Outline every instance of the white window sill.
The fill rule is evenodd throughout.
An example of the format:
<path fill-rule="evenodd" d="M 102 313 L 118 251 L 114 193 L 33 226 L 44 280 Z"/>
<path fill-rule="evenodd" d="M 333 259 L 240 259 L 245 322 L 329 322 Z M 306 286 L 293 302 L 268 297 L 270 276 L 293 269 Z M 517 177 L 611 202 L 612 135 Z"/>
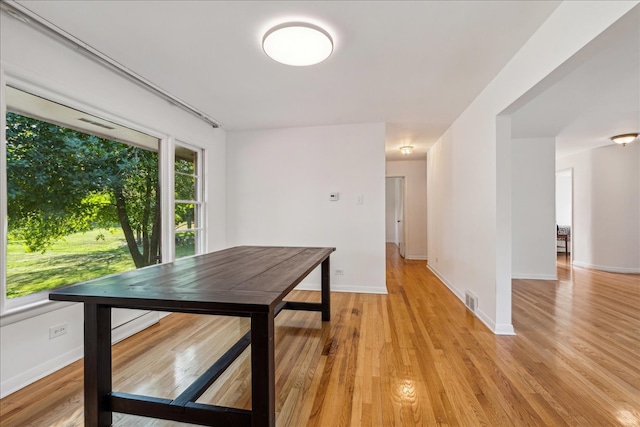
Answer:
<path fill-rule="evenodd" d="M 71 302 L 52 301 L 47 299 L 45 300 L 40 300 L 13 308 L 7 309 L 0 315 L 0 327 L 8 325 L 28 319 L 33 317 L 64 308 L 77 303 Z"/>

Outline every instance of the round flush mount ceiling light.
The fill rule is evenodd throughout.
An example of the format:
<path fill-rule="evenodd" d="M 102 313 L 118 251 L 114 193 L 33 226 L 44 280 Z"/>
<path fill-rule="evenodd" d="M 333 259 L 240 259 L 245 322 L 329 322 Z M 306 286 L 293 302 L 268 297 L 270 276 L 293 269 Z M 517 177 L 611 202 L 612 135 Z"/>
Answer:
<path fill-rule="evenodd" d="M 326 30 L 312 24 L 301 22 L 291 22 L 278 25 L 272 28 L 264 35 L 262 43 L 264 52 L 271 58 L 278 62 L 288 65 L 295 66 L 307 66 L 316 64 L 323 61 L 330 56 L 333 50 L 333 39 Z"/>
<path fill-rule="evenodd" d="M 627 134 L 617 135 L 610 138 L 612 141 L 623 146 L 631 142 L 636 138 L 638 137 L 638 133 L 629 133 Z"/>
<path fill-rule="evenodd" d="M 403 155 L 408 155 L 412 153 L 413 151 L 413 146 L 405 145 L 407 146 L 404 146 L 400 147 L 400 150 Z"/>

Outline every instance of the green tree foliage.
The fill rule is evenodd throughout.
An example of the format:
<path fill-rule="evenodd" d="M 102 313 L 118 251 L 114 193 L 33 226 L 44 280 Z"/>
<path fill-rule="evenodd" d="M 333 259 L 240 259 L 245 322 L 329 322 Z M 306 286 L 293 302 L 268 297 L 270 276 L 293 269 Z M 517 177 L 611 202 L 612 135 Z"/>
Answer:
<path fill-rule="evenodd" d="M 7 113 L 7 162 L 8 226 L 10 235 L 24 240 L 29 250 L 43 252 L 58 240 L 73 233 L 90 230 L 97 227 L 108 227 L 119 223 L 124 233 L 129 251 L 137 268 L 152 264 L 159 260 L 160 209 L 158 185 L 158 158 L 157 153 L 62 127 L 13 113 Z"/>
<path fill-rule="evenodd" d="M 195 163 L 193 159 L 187 158 L 180 158 L 176 157 L 175 162 L 175 199 L 182 202 L 176 204 L 175 209 L 175 221 L 177 226 L 184 225 L 189 229 L 193 227 L 195 216 L 195 206 L 191 203 L 185 203 L 185 201 L 192 201 L 196 199 Z"/>

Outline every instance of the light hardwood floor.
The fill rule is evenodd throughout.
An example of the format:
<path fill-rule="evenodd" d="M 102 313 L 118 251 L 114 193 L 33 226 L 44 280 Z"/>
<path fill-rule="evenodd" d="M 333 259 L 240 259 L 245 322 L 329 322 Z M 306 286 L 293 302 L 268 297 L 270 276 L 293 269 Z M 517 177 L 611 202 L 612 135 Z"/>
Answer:
<path fill-rule="evenodd" d="M 640 276 L 605 273 L 570 267 L 561 254 L 558 258 L 559 281 L 515 280 L 513 286 L 513 320 L 517 336 L 494 336 L 458 299 L 425 268 L 425 262 L 402 260 L 392 244 L 387 251 L 387 295 L 332 293 L 332 322 L 323 324 L 318 313 L 284 311 L 276 320 L 277 426 L 640 426 Z M 114 346 L 114 390 L 163 397 L 174 397 L 249 327 L 246 319 L 174 314 L 154 326 Z M 0 424 L 4 426 L 82 426 L 82 365 L 78 362 L 0 401 Z M 249 348 L 199 401 L 250 409 Z M 174 426 L 180 424 L 115 413 L 114 426 Z M 313 300 L 318 297 L 314 292 L 295 292 L 296 300 Z"/>

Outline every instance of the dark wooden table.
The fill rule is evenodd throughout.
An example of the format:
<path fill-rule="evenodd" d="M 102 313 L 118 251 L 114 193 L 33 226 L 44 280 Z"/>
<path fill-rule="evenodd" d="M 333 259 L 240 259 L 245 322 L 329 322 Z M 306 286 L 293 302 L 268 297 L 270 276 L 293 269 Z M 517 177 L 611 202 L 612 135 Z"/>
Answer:
<path fill-rule="evenodd" d="M 84 302 L 85 329 L 84 360 L 85 426 L 109 426 L 112 422 L 112 412 L 117 412 L 211 426 L 275 426 L 274 318 L 283 309 L 321 311 L 323 321 L 330 321 L 330 271 L 329 256 L 336 248 L 280 247 L 259 247 L 248 246 L 233 248 L 97 279 L 54 291 L 50 295 L 50 300 Z M 111 307 L 205 314 L 251 317 L 251 330 L 231 348 L 189 387 L 173 400 L 121 393 L 112 391 L 111 324 Z M 246 410 L 196 403 L 196 401 L 233 361 L 251 344 L 252 410 Z M 284 297 L 320 264 L 321 266 L 321 303 L 309 303 L 284 301 Z"/>

